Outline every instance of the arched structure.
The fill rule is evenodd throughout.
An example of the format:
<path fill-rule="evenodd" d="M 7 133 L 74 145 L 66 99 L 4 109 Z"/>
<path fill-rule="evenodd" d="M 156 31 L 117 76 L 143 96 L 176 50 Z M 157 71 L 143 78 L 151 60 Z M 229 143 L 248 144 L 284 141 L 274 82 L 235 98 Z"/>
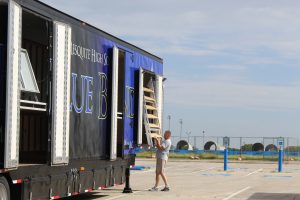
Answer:
<path fill-rule="evenodd" d="M 184 140 L 180 140 L 177 144 L 176 149 L 179 150 L 193 150 L 192 146 L 186 141 Z"/>
<path fill-rule="evenodd" d="M 266 146 L 265 151 L 278 151 L 278 150 L 277 146 L 273 144 L 270 144 Z"/>
<path fill-rule="evenodd" d="M 254 145 L 253 143 L 252 150 L 253 151 L 264 151 L 264 145 L 261 143 L 255 143 Z"/>
<path fill-rule="evenodd" d="M 204 150 L 217 150 L 217 144 L 215 142 L 211 141 L 207 142 L 206 142 L 204 146 Z"/>

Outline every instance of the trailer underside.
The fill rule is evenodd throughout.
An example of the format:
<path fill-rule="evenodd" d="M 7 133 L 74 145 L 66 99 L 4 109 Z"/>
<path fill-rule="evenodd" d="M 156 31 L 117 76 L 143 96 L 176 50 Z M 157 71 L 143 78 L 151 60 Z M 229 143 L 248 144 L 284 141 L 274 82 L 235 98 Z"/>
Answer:
<path fill-rule="evenodd" d="M 19 170 L 8 172 L 7 176 L 11 177 L 12 191 L 18 191 L 12 194 L 12 199 L 19 199 L 21 196 L 23 200 L 38 199 L 44 199 L 59 198 L 76 195 L 96 190 L 124 184 L 126 180 L 126 171 L 130 166 L 127 164 L 134 164 L 134 156 L 123 159 L 118 159 L 114 161 L 96 160 L 90 160 L 82 161 L 84 160 L 71 161 L 68 166 L 51 166 L 44 164 L 21 164 L 18 169 Z"/>

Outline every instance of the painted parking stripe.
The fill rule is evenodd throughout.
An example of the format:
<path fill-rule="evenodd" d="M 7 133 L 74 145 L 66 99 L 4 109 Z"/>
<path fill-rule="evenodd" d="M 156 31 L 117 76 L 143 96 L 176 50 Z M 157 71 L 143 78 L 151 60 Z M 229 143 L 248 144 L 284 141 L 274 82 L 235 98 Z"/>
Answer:
<path fill-rule="evenodd" d="M 293 178 L 293 176 L 281 175 L 265 175 L 262 177 L 266 178 L 277 179 L 289 179 Z"/>
<path fill-rule="evenodd" d="M 231 174 L 219 173 L 215 174 L 203 173 L 202 176 L 211 176 L 209 177 L 214 176 L 218 176 L 229 177 L 233 175 Z"/>
<path fill-rule="evenodd" d="M 211 167 L 211 168 L 199 170 L 191 172 L 189 173 L 192 174 L 202 172 L 204 172 L 212 170 L 217 168 L 219 167 Z"/>
<path fill-rule="evenodd" d="M 176 176 L 185 176 L 190 174 L 194 174 L 198 173 L 205 172 L 215 169 L 220 168 L 218 167 L 213 167 L 209 168 L 200 170 L 193 171 L 191 172 L 187 172 L 179 174 L 171 175 L 170 176 L 174 177 L 174 176 L 178 177 Z"/>
<path fill-rule="evenodd" d="M 246 191 L 250 189 L 252 187 L 249 186 L 245 188 L 236 192 L 225 198 L 222 200 L 228 200 Z"/>
<path fill-rule="evenodd" d="M 250 176 L 259 172 L 263 170 L 262 168 L 260 169 L 259 169 L 250 173 L 245 176 L 246 177 Z"/>

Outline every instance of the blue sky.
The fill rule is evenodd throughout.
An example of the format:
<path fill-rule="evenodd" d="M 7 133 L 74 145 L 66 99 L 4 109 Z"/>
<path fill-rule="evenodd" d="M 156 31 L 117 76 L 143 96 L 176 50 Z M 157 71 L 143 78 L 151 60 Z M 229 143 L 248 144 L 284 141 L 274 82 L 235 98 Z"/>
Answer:
<path fill-rule="evenodd" d="M 107 1 L 101 0 L 75 0 L 71 1 L 51 0 L 42 0 L 54 7 L 96 26 L 103 30 L 156 54 L 164 59 L 165 75 L 167 79 L 165 91 L 165 127 L 167 127 L 167 115 L 171 114 L 171 129 L 175 136 L 179 134 L 179 119 L 183 118 L 183 132 L 191 131 L 193 135 L 200 135 L 204 129 L 207 135 L 222 136 L 299 136 L 300 128 L 300 1 L 288 0 L 283 1 L 275 0 L 254 0 L 250 1 L 232 0 L 217 1 L 213 0 L 188 0 L 184 1 L 172 0 L 153 0 L 149 1 L 133 0 L 120 1 L 114 0 Z"/>

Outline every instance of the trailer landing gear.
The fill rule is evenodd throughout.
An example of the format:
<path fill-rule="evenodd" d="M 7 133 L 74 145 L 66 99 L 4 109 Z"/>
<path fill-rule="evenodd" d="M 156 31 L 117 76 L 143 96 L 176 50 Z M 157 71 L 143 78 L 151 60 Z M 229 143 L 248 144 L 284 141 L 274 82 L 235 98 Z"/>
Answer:
<path fill-rule="evenodd" d="M 132 193 L 132 189 L 130 187 L 130 172 L 129 168 L 126 168 L 125 175 L 126 176 L 125 187 L 123 191 L 123 193 Z"/>

